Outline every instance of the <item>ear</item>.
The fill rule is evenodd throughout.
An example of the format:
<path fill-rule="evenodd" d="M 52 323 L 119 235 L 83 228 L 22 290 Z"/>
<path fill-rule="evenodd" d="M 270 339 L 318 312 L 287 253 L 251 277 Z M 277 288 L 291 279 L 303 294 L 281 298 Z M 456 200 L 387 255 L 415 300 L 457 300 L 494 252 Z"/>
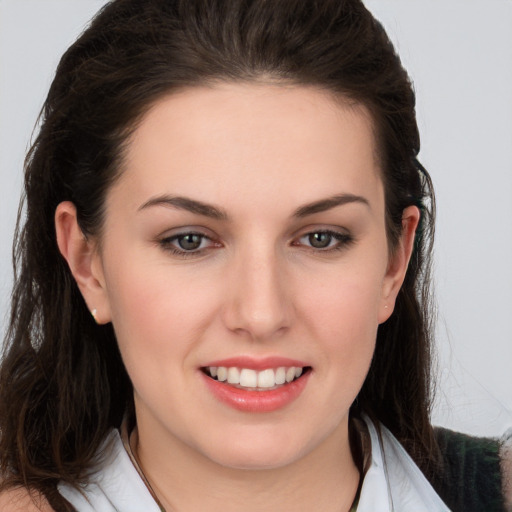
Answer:
<path fill-rule="evenodd" d="M 109 304 L 100 254 L 96 242 L 86 237 L 78 225 L 76 209 L 72 202 L 67 201 L 58 204 L 55 214 L 55 227 L 58 247 L 62 255 L 67 262 L 71 272 L 93 317 L 98 324 L 108 323 L 111 319 Z"/>
<path fill-rule="evenodd" d="M 378 321 L 381 323 L 385 322 L 391 315 L 394 309 L 396 298 L 405 278 L 406 273 L 411 255 L 414 247 L 415 234 L 421 215 L 419 209 L 415 206 L 410 206 L 403 210 L 402 221 L 402 232 L 401 237 L 389 261 L 387 270 L 383 282 L 382 295 Z"/>

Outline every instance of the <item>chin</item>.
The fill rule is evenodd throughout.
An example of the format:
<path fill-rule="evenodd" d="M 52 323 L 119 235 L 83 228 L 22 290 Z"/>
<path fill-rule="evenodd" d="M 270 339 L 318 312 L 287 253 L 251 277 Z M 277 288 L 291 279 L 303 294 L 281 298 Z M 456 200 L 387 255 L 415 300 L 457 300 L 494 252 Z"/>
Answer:
<path fill-rule="evenodd" d="M 241 470 L 272 470 L 287 466 L 299 460 L 313 448 L 311 439 L 301 443 L 299 439 L 291 439 L 291 435 L 275 435 L 277 427 L 273 427 L 274 435 L 252 435 L 225 436 L 232 441 L 227 443 L 225 439 L 210 446 L 216 446 L 214 450 L 209 449 L 205 454 L 212 461 L 226 468 Z"/>

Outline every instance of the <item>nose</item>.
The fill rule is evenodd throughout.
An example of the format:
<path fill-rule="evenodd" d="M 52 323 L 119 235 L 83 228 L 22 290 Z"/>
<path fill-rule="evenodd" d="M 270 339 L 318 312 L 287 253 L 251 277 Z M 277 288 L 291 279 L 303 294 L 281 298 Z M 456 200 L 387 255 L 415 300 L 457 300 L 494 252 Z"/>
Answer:
<path fill-rule="evenodd" d="M 281 334 L 290 327 L 292 316 L 292 306 L 287 290 L 290 284 L 283 263 L 273 249 L 261 249 L 257 251 L 248 251 L 240 255 L 231 267 L 229 272 L 228 285 L 224 313 L 224 322 L 228 329 L 238 334 L 242 334 L 254 340 L 265 340 Z"/>

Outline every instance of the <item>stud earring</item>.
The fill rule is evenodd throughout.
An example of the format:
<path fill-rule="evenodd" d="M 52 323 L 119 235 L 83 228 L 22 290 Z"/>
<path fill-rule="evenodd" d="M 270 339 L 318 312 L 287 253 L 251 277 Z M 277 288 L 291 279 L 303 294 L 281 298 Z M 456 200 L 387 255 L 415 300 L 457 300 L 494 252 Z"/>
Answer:
<path fill-rule="evenodd" d="M 91 314 L 95 322 L 98 323 L 97 316 L 97 310 L 95 307 L 91 312 Z"/>

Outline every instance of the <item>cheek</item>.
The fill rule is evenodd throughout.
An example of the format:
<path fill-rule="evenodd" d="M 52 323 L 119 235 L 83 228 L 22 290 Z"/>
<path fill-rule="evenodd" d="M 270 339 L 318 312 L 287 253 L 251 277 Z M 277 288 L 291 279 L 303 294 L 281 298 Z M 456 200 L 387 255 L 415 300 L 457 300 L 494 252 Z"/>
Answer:
<path fill-rule="evenodd" d="M 324 334 L 328 338 L 334 339 L 341 336 L 347 339 L 360 338 L 365 332 L 369 334 L 376 332 L 381 295 L 381 280 L 378 275 L 352 273 L 348 275 L 341 273 L 337 276 L 332 276 L 321 286 L 309 286 L 309 292 L 303 296 L 303 310 L 308 312 L 307 316 Z"/>
<path fill-rule="evenodd" d="M 343 420 L 362 387 L 368 372 L 374 352 L 378 325 L 377 313 L 379 298 L 379 280 L 376 276 L 348 274 L 336 278 L 332 276 L 325 286 L 311 288 L 311 293 L 303 297 L 302 309 L 304 324 L 308 330 L 308 339 L 313 339 L 317 349 L 315 377 L 319 392 L 314 396 L 317 406 L 328 412 L 324 421 L 324 427 L 328 425 L 334 428 Z"/>
<path fill-rule="evenodd" d="M 132 360 L 138 367 L 141 361 L 156 362 L 164 360 L 176 364 L 176 355 L 183 357 L 194 348 L 196 341 L 209 323 L 215 311 L 215 301 L 212 287 L 205 283 L 198 283 L 185 278 L 182 272 L 171 272 L 168 266 L 160 264 L 153 264 L 146 259 L 143 263 L 136 260 L 119 265 L 110 273 L 107 284 L 113 324 L 121 351 L 127 368 Z M 201 284 L 201 291 L 196 287 Z"/>
<path fill-rule="evenodd" d="M 304 297 L 301 309 L 311 337 L 321 342 L 324 362 L 327 367 L 334 369 L 329 378 L 342 380 L 341 385 L 344 389 L 353 388 L 354 398 L 367 373 L 374 351 L 378 326 L 378 316 L 380 301 L 379 275 L 355 274 L 336 277 L 332 277 L 324 287 L 311 287 L 311 293 Z"/>

